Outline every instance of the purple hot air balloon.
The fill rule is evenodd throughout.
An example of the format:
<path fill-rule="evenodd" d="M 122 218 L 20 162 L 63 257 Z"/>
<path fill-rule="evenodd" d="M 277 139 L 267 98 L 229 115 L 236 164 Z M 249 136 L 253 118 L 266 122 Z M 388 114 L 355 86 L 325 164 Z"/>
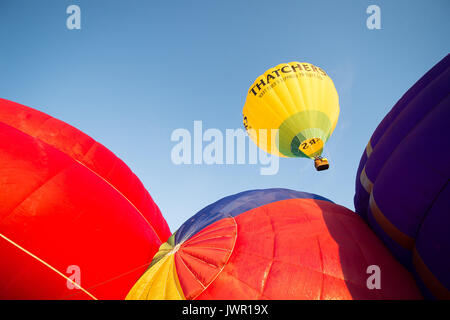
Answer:
<path fill-rule="evenodd" d="M 355 211 L 366 219 L 372 228 L 397 258 L 415 274 L 417 282 L 426 296 L 441 299 L 450 299 L 450 124 L 450 53 L 422 77 L 413 87 L 409 89 L 380 123 L 371 138 L 361 159 L 356 178 L 356 193 L 354 199 Z"/>

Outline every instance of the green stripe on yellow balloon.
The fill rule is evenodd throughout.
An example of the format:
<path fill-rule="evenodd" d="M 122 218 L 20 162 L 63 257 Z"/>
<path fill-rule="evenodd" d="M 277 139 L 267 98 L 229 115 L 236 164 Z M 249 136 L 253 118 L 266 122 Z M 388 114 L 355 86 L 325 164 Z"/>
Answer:
<path fill-rule="evenodd" d="M 289 117 L 280 125 L 278 133 L 278 148 L 280 153 L 288 157 L 300 157 L 311 158 L 322 153 L 323 145 L 328 139 L 332 131 L 332 123 L 329 118 L 325 113 L 315 110 L 309 110 L 305 111 L 299 112 Z M 309 145 L 306 149 L 302 147 L 302 143 L 311 139 L 311 142 L 317 142 L 322 148 L 314 148 L 313 145 Z M 320 141 L 312 140 L 313 138 L 320 139 Z"/>

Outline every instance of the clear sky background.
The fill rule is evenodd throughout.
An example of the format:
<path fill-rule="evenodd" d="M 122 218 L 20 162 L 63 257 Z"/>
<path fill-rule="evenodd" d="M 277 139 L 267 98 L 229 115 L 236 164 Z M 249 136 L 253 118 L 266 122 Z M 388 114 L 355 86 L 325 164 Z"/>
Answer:
<path fill-rule="evenodd" d="M 142 181 L 160 208 L 173 232 L 187 219 L 205 206 L 225 196 L 249 189 L 280 187 L 316 193 L 352 209 L 356 171 L 362 153 L 374 129 L 399 98 L 428 70 L 450 51 L 450 0 L 414 1 L 347 0 L 337 1 L 224 1 L 198 0 L 184 1 L 90 0 L 81 1 L 53 0 L 44 1 L 0 0 L 0 97 L 33 107 L 71 124 L 103 144 L 125 161 Z M 193 120 L 202 120 L 204 130 L 208 128 L 242 128 L 242 109 L 249 86 L 265 70 L 281 62 L 306 61 L 321 67 L 331 76 L 339 93 L 341 113 L 337 128 L 326 146 L 325 153 L 332 161 L 329 171 L 316 172 L 311 161 L 304 159 L 281 159 L 278 175 L 260 176 L 260 165 L 174 165 L 171 160 L 171 150 L 176 143 L 170 140 L 171 133 L 178 128 L 193 130 Z M 81 7 L 81 30 L 67 30 L 66 25 L 66 9 L 71 3 Z M 366 7 L 376 3 L 381 9 L 381 30 L 368 30 L 366 26 Z"/>

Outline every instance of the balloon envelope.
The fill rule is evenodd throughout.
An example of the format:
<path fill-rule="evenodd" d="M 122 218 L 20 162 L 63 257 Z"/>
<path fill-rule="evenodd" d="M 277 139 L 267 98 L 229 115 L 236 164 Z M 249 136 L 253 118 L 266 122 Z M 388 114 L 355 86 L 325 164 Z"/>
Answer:
<path fill-rule="evenodd" d="M 166 241 L 171 233 L 157 206 L 139 180 L 124 163 L 106 148 L 83 133 L 67 124 L 38 111 L 0 98 L 0 299 L 122 299 L 145 269 L 161 243 Z"/>
<path fill-rule="evenodd" d="M 354 199 L 356 212 L 366 219 L 374 230 L 398 259 L 414 273 L 424 293 L 428 296 L 446 299 L 450 299 L 450 206 L 450 150 L 449 146 L 450 136 L 450 55 L 447 56 L 422 77 L 413 87 L 409 89 L 380 123 L 368 143 L 360 162 L 356 178 L 356 191 Z"/>
<path fill-rule="evenodd" d="M 392 256 L 359 216 L 347 209 L 317 195 L 285 189 L 268 189 L 247 191 L 224 198 L 206 207 L 183 224 L 160 249 L 153 259 L 151 267 L 146 271 L 127 296 L 128 299 L 333 299 L 417 299 L 421 297 L 412 277 Z M 381 270 L 381 290 L 369 289 L 368 284 L 375 265 Z"/>
<path fill-rule="evenodd" d="M 279 65 L 266 71 L 263 75 L 257 78 L 249 90 L 243 110 L 244 125 L 251 139 L 261 148 L 269 153 L 283 157 L 302 157 L 311 158 L 321 155 L 325 144 L 336 126 L 339 114 L 339 101 L 337 92 L 331 79 L 324 70 L 309 63 L 292 62 Z"/>

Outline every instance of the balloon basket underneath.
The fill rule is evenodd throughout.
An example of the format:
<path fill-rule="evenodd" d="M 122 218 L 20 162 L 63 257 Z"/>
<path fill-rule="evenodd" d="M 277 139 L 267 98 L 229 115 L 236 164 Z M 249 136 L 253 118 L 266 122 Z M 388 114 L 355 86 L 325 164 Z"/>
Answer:
<path fill-rule="evenodd" d="M 329 163 L 327 159 L 325 158 L 314 159 L 314 164 L 317 171 L 321 171 L 326 170 L 329 168 Z"/>

